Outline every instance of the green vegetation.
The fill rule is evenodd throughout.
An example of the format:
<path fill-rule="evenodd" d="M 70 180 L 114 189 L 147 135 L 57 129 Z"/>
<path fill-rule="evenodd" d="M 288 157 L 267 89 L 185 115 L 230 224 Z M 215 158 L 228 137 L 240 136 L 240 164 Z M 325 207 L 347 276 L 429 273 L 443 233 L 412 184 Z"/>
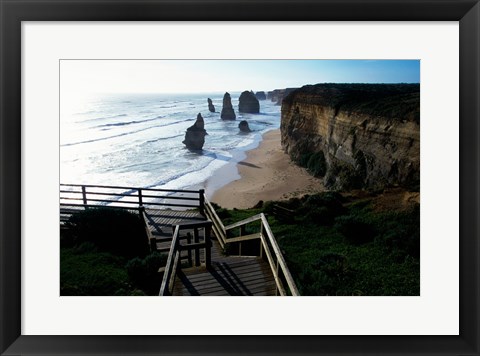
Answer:
<path fill-rule="evenodd" d="M 337 193 L 327 192 L 285 202 L 267 203 L 262 210 L 229 210 L 228 222 L 235 222 L 262 211 L 267 215 L 273 232 L 280 246 L 292 274 L 302 295 L 419 295 L 420 289 L 420 241 L 419 232 L 420 226 L 419 205 L 414 206 L 404 211 L 392 211 L 377 212 L 372 209 L 372 199 L 353 201 L 347 200 Z M 277 204 L 295 212 L 293 220 L 288 222 L 273 215 L 273 204 Z"/>
<path fill-rule="evenodd" d="M 316 177 L 324 177 L 326 173 L 327 169 L 327 165 L 325 157 L 323 151 L 318 151 L 320 152 L 310 153 L 310 152 L 302 154 L 299 159 L 298 164 L 303 167 L 307 168 L 312 175 Z"/>
<path fill-rule="evenodd" d="M 265 213 L 301 294 L 306 295 L 420 295 L 420 210 L 418 204 L 402 210 L 378 210 L 373 193 L 359 198 L 346 197 L 336 192 L 327 192 L 281 202 L 267 202 L 261 208 L 241 210 L 236 209 L 230 210 L 215 207 L 225 226 L 262 212 Z M 120 247 L 116 244 L 115 235 L 99 236 L 100 232 L 107 234 L 105 226 L 121 225 L 126 221 L 135 226 L 140 218 L 135 214 L 118 210 L 114 212 L 104 208 L 73 214 L 61 236 L 61 295 L 158 295 L 162 275 L 157 270 L 166 263 L 166 254 L 148 253 L 138 244 L 136 256 L 126 246 L 136 246 L 138 240 L 148 247 L 144 229 L 128 230 L 124 227 L 125 236 L 118 239 Z M 291 218 L 275 215 L 275 204 L 293 212 Z M 245 242 L 242 247 L 242 254 L 258 249 L 258 242 L 252 242 L 251 246 Z M 257 232 L 259 227 L 253 223 L 243 232 L 247 234 Z M 236 251 L 225 251 L 235 255 Z"/>
<path fill-rule="evenodd" d="M 86 210 L 80 211 L 72 215 L 66 225 L 68 232 L 62 236 L 62 241 L 65 246 L 77 246 L 84 242 L 93 242 L 101 251 L 110 252 L 114 254 L 132 258 L 139 256 L 145 256 L 149 251 L 146 233 L 142 222 L 139 215 L 126 210 L 101 207 L 92 207 Z"/>
<path fill-rule="evenodd" d="M 61 235 L 60 268 L 60 295 L 100 296 L 129 295 L 158 295 L 161 279 L 158 269 L 166 264 L 166 255 L 155 252 L 150 254 L 145 230 L 138 214 L 123 210 L 100 207 L 93 208 L 73 214 L 62 230 Z"/>
<path fill-rule="evenodd" d="M 297 103 L 315 104 L 335 108 L 336 112 L 342 111 L 359 113 L 387 118 L 411 121 L 420 122 L 420 84 L 345 84 L 327 83 L 325 84 L 307 85 L 294 91 L 283 99 L 283 103 L 290 104 Z"/>

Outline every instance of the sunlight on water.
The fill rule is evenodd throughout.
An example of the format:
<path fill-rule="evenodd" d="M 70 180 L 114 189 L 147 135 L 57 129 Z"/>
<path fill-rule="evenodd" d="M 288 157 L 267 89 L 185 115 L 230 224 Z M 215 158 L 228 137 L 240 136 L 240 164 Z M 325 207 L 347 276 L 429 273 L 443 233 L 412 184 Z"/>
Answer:
<path fill-rule="evenodd" d="M 135 94 L 131 95 L 120 94 L 70 99 L 61 97 L 60 143 L 61 175 L 61 183 L 134 186 L 143 187 L 163 186 L 167 188 L 178 189 L 188 187 L 203 182 L 217 170 L 232 160 L 234 152 L 249 149 L 259 143 L 262 133 L 280 127 L 280 107 L 269 101 L 260 101 L 260 114 L 238 114 L 238 98 L 240 93 L 232 93 L 232 104 L 238 118 L 234 121 L 224 121 L 219 118 L 222 105 L 223 93 L 214 94 Z M 198 112 L 203 115 L 207 134 L 202 154 L 187 150 L 182 142 L 184 138 L 186 129 L 194 123 Z M 247 120 L 253 132 L 248 134 L 240 134 L 238 124 L 243 118 Z M 212 99 L 217 112 L 209 113 L 207 103 L 208 96 Z"/>

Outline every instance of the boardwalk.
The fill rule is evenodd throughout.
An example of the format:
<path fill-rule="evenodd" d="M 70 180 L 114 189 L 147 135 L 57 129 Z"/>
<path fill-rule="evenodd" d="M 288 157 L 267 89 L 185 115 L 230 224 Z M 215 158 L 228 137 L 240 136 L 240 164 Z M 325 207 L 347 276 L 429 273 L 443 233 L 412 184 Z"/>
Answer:
<path fill-rule="evenodd" d="M 147 226 L 153 236 L 156 240 L 156 249 L 161 252 L 168 252 L 170 248 L 173 231 L 173 229 L 177 224 L 206 221 L 206 218 L 197 211 L 183 211 L 152 209 L 145 209 L 145 215 L 147 222 Z"/>
<path fill-rule="evenodd" d="M 174 296 L 223 295 L 275 295 L 276 288 L 272 272 L 267 262 L 258 257 L 248 257 L 226 256 L 223 252 L 217 240 L 212 240 L 211 258 L 212 262 L 210 268 L 204 267 L 205 259 L 204 250 L 199 250 L 200 267 L 190 267 L 180 269 L 176 276 L 173 293 Z M 157 251 L 168 252 L 171 246 L 173 227 L 178 224 L 206 221 L 205 217 L 196 211 L 178 211 L 151 209 L 145 209 L 145 215 L 148 222 L 148 226 L 156 240 Z M 186 233 L 194 234 L 187 229 L 180 237 L 181 243 L 186 240 Z M 182 251 L 181 260 L 186 261 L 188 257 L 188 251 Z M 203 239 L 203 235 L 198 238 Z"/>
<path fill-rule="evenodd" d="M 266 261 L 258 257 L 247 257 L 225 256 L 222 252 L 218 242 L 213 240 L 212 257 L 211 267 L 207 269 L 206 266 L 186 268 L 180 270 L 176 278 L 172 295 L 177 296 L 196 296 L 200 295 L 209 296 L 226 296 L 230 295 L 234 296 L 249 295 L 276 295 L 276 288 L 273 275 Z"/>
<path fill-rule="evenodd" d="M 225 227 L 212 206 L 206 199 L 203 191 L 187 191 L 123 187 L 67 185 L 63 184 L 61 190 L 60 222 L 61 226 L 68 220 L 72 213 L 93 207 L 104 207 L 127 210 L 139 215 L 145 227 L 151 250 L 168 253 L 167 265 L 158 271 L 163 274 L 160 295 L 186 296 L 254 296 L 283 295 L 298 295 L 298 292 L 265 216 L 260 214 Z M 235 256 L 225 254 L 226 249 Z M 254 254 L 249 257 L 244 254 Z"/>

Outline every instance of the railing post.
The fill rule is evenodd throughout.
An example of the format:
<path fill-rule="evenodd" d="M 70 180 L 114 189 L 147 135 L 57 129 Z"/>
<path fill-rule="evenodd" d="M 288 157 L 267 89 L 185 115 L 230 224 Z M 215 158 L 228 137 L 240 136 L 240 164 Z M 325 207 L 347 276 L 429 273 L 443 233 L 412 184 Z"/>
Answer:
<path fill-rule="evenodd" d="M 157 251 L 157 243 L 155 238 L 151 238 L 150 241 L 150 248 L 151 252 L 153 252 Z"/>
<path fill-rule="evenodd" d="M 190 248 L 187 250 L 188 260 L 189 266 L 192 267 L 193 265 L 192 254 L 192 250 Z M 192 242 L 192 237 L 190 232 L 187 232 L 187 243 L 189 246 Z"/>
<path fill-rule="evenodd" d="M 86 189 L 87 188 L 83 185 L 82 184 L 82 188 L 83 204 L 86 205 L 87 205 Z"/>
<path fill-rule="evenodd" d="M 200 214 L 204 215 L 205 217 L 205 191 L 204 189 L 200 189 L 199 192 L 199 206 Z"/>
<path fill-rule="evenodd" d="M 196 267 L 200 266 L 200 250 L 197 246 L 195 249 L 195 265 Z M 199 236 L 198 229 L 196 226 L 193 230 L 194 234 L 194 243 L 199 243 Z"/>
<path fill-rule="evenodd" d="M 211 265 L 211 241 L 210 237 L 211 231 L 211 224 L 207 224 L 204 229 L 205 241 L 205 262 L 206 268 L 209 268 Z"/>
<path fill-rule="evenodd" d="M 142 193 L 142 189 L 138 189 L 139 206 L 140 207 L 144 206 L 143 205 Z"/>
<path fill-rule="evenodd" d="M 246 227 L 247 226 L 243 225 L 241 226 L 240 227 L 240 236 L 244 236 L 246 233 Z M 239 256 L 243 255 L 242 254 L 242 243 L 240 240 L 239 245 Z"/>

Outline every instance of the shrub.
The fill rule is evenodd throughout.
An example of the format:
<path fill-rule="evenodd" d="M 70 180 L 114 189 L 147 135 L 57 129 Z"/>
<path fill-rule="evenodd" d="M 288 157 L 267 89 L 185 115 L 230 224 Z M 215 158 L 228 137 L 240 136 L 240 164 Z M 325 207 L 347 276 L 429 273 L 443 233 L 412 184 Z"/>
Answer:
<path fill-rule="evenodd" d="M 388 214 L 383 218 L 384 232 L 376 239 L 383 242 L 387 248 L 397 260 L 403 260 L 407 255 L 418 259 L 420 256 L 420 210 L 419 205 L 415 205 L 410 211 L 393 214 Z"/>
<path fill-rule="evenodd" d="M 123 210 L 104 207 L 95 207 L 73 214 L 66 225 L 70 228 L 69 238 L 68 244 L 72 244 L 77 246 L 83 243 L 88 242 L 95 244 L 100 250 L 109 252 L 129 258 L 137 256 L 145 256 L 149 251 L 146 233 L 142 222 L 139 216 L 130 212 Z"/>
<path fill-rule="evenodd" d="M 345 216 L 339 216 L 336 220 L 335 228 L 350 242 L 354 244 L 362 244 L 373 241 L 375 234 L 375 230 L 373 226 L 365 217 L 353 215 L 347 215 Z"/>
<path fill-rule="evenodd" d="M 127 262 L 126 267 L 129 278 L 134 285 L 143 290 L 149 295 L 156 295 L 159 291 L 161 282 L 160 275 L 158 272 L 159 268 L 165 266 L 167 259 L 167 255 L 157 252 L 153 252 L 142 259 L 137 257 Z"/>
<path fill-rule="evenodd" d="M 321 225 L 327 225 L 333 222 L 335 216 L 332 213 L 328 208 L 321 206 L 309 210 L 305 217 L 306 220 L 314 224 Z"/>
<path fill-rule="evenodd" d="M 326 173 L 327 170 L 327 166 L 325 158 L 323 151 L 319 151 L 311 155 L 307 163 L 307 169 L 316 177 L 324 177 Z"/>
<path fill-rule="evenodd" d="M 304 222 L 320 225 L 328 225 L 333 223 L 335 218 L 336 217 L 344 213 L 344 208 L 342 203 L 343 197 L 338 193 L 330 192 L 323 193 L 307 196 L 298 212 L 304 217 Z"/>
<path fill-rule="evenodd" d="M 211 204 L 214 209 L 216 213 L 219 217 L 221 219 L 225 219 L 230 217 L 231 215 L 229 211 L 229 210 L 226 209 L 217 204 L 212 202 Z"/>
<path fill-rule="evenodd" d="M 146 272 L 146 270 L 144 262 L 141 258 L 137 257 L 127 262 L 126 267 L 128 276 L 130 280 L 133 284 L 137 285 L 141 285 L 144 283 Z"/>
<path fill-rule="evenodd" d="M 117 256 L 104 252 L 79 252 L 79 249 L 68 249 L 62 248 L 60 252 L 60 294 L 63 296 L 69 295 L 80 296 L 105 296 L 118 295 L 118 291 L 122 289 L 125 291 L 123 295 L 129 295 L 129 291 L 128 277 L 124 267 L 124 262 L 122 257 Z M 82 244 L 83 248 L 89 246 L 86 244 Z"/>
<path fill-rule="evenodd" d="M 335 253 L 324 253 L 310 266 L 303 268 L 299 275 L 301 292 L 302 295 L 342 295 L 348 293 L 343 289 L 351 280 L 354 275 L 353 271 L 349 268 L 346 256 Z"/>
<path fill-rule="evenodd" d="M 310 158 L 313 155 L 310 153 L 302 153 L 298 158 L 297 163 L 302 167 L 308 168 L 308 162 Z"/>

